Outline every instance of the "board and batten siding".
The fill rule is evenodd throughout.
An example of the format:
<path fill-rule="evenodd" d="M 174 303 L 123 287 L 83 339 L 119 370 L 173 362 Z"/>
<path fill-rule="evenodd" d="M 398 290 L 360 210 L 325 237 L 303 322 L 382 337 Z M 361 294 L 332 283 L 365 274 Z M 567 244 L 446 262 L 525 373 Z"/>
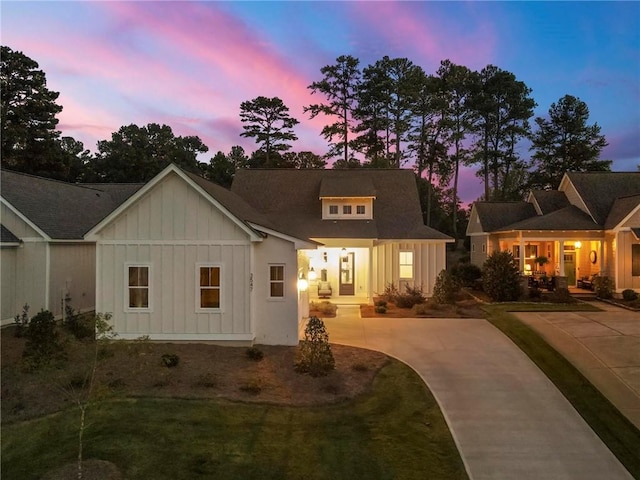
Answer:
<path fill-rule="evenodd" d="M 170 173 L 141 197 L 135 200 L 97 234 L 97 311 L 111 314 L 115 329 L 121 338 L 134 338 L 145 335 L 158 340 L 223 340 L 250 341 L 254 338 L 251 330 L 250 301 L 251 243 L 248 234 L 219 209 L 175 173 Z M 125 304 L 127 296 L 126 271 L 130 265 L 148 265 L 150 269 L 150 311 L 134 311 Z M 197 303 L 199 296 L 198 267 L 207 264 L 221 267 L 221 309 L 202 311 Z"/>
<path fill-rule="evenodd" d="M 46 239 L 3 203 L 0 210 L 2 222 L 22 243 L 19 247 L 8 249 L 3 249 L 1 261 L 2 275 L 2 325 L 12 322 L 15 315 L 21 313 L 25 304 L 29 306 L 29 312 L 32 317 L 42 309 L 50 309 L 50 304 L 48 279 L 49 271 L 49 246 Z M 16 252 L 11 255 L 10 250 Z"/>
<path fill-rule="evenodd" d="M 382 293 L 387 285 L 392 281 L 396 287 L 400 286 L 399 259 L 400 252 L 409 251 L 413 252 L 414 268 L 414 278 L 408 281 L 403 278 L 403 284 L 408 283 L 412 286 L 416 286 L 422 289 L 425 295 L 431 296 L 437 275 L 446 267 L 446 257 L 445 244 L 441 242 L 390 242 L 373 247 L 373 293 Z"/>
<path fill-rule="evenodd" d="M 49 308 L 57 317 L 63 314 L 63 301 L 68 293 L 70 304 L 74 310 L 84 312 L 93 310 L 95 306 L 95 285 L 96 277 L 95 273 L 96 251 L 94 243 L 87 242 L 83 243 L 68 243 L 50 244 L 50 288 Z"/>
<path fill-rule="evenodd" d="M 633 289 L 640 292 L 640 276 L 632 276 L 632 245 L 640 243 L 631 231 L 621 231 L 617 233 L 617 239 L 615 249 L 616 254 L 615 258 L 617 262 L 617 278 L 614 279 L 616 284 L 616 291 L 621 292 L 626 289 Z"/>

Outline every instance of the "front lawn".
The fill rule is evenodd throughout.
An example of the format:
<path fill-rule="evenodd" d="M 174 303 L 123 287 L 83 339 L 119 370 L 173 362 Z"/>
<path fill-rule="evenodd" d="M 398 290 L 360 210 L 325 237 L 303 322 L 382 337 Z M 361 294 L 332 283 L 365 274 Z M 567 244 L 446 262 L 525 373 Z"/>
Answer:
<path fill-rule="evenodd" d="M 487 320 L 503 332 L 538 366 L 563 394 L 613 453 L 635 478 L 640 478 L 640 431 L 596 388 L 567 360 L 545 341 L 538 333 L 509 313 L 511 311 L 554 311 L 599 310 L 596 306 L 586 303 L 580 303 L 563 306 L 559 304 L 506 303 L 502 304 L 486 305 L 484 308 L 487 313 Z"/>
<path fill-rule="evenodd" d="M 467 479 L 464 466 L 436 402 L 418 375 L 403 363 L 393 360 L 377 374 L 370 391 L 352 400 L 330 405 L 298 407 L 271 404 L 235 402 L 219 399 L 134 398 L 109 399 L 90 407 L 85 435 L 85 457 L 105 460 L 115 464 L 126 479 L 276 479 Z M 38 479 L 49 472 L 74 461 L 77 455 L 77 410 L 68 409 L 63 412 L 2 426 L 2 478 Z"/>

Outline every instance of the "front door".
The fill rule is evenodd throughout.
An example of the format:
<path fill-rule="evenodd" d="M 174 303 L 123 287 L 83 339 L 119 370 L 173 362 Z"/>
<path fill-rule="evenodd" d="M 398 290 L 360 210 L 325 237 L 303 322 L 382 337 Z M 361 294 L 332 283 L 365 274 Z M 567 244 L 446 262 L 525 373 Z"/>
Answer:
<path fill-rule="evenodd" d="M 339 295 L 355 295 L 354 263 L 354 252 L 349 252 L 341 256 L 340 260 L 339 291 Z"/>
<path fill-rule="evenodd" d="M 575 252 L 564 252 L 564 263 L 565 275 L 567 278 L 567 286 L 576 286 L 576 275 Z"/>

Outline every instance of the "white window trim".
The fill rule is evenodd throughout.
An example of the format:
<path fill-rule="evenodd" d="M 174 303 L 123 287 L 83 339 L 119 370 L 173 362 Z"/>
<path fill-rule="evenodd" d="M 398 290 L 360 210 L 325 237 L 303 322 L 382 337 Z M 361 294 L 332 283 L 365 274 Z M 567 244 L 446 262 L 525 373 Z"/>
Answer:
<path fill-rule="evenodd" d="M 286 295 L 286 264 L 282 263 L 268 263 L 267 280 L 267 286 L 268 284 L 267 293 L 267 300 L 272 301 L 280 302 L 285 301 Z M 282 282 L 283 286 L 283 296 L 271 296 L 271 284 L 273 281 L 270 274 L 271 270 L 271 267 L 277 267 L 279 266 L 283 267 L 283 278 Z"/>
<path fill-rule="evenodd" d="M 356 209 L 355 213 L 357 216 L 362 215 L 366 215 L 366 205 L 356 205 Z M 361 208 L 362 208 L 363 211 L 361 213 L 357 211 Z"/>
<path fill-rule="evenodd" d="M 350 217 L 354 215 L 353 210 L 353 205 L 349 204 L 343 204 L 342 207 L 342 215 L 346 217 Z M 346 211 L 349 210 L 348 212 Z"/>
<path fill-rule="evenodd" d="M 401 250 L 398 255 L 399 264 L 399 278 L 403 280 L 413 280 L 415 277 L 415 256 L 413 251 L 409 250 Z M 408 266 L 409 264 L 404 263 L 404 264 L 400 262 L 403 253 L 407 253 L 411 254 L 411 277 L 402 276 L 400 273 L 403 265 Z"/>
<path fill-rule="evenodd" d="M 337 204 L 329 204 L 328 207 L 328 215 L 333 216 L 338 216 L 339 214 L 339 205 Z M 333 212 L 331 212 L 332 207 L 335 207 L 336 211 L 335 213 Z"/>
<path fill-rule="evenodd" d="M 201 263 L 197 263 L 195 270 L 195 309 L 196 313 L 220 313 L 223 311 L 224 303 L 224 289 L 225 281 L 223 265 L 220 263 L 205 262 Z M 220 306 L 217 308 L 205 308 L 200 306 L 200 267 L 218 267 L 220 270 Z"/>
<path fill-rule="evenodd" d="M 127 262 L 124 269 L 124 311 L 130 313 L 153 312 L 153 271 L 151 263 Z M 129 293 L 130 288 L 129 281 L 129 267 L 144 267 L 148 268 L 148 279 L 149 283 L 148 287 L 148 307 L 142 307 L 138 308 L 129 306 L 129 300 L 130 302 Z"/>

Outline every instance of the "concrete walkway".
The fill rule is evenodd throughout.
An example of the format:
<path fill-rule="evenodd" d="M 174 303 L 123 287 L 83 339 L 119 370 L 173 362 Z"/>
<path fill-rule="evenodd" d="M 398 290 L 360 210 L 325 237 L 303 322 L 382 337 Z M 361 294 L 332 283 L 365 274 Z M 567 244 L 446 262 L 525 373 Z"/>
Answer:
<path fill-rule="evenodd" d="M 640 313 L 627 310 L 599 301 L 597 305 L 603 312 L 539 312 L 514 313 L 517 317 L 540 333 L 550 345 L 556 349 L 587 377 L 630 421 L 640 428 Z"/>
<path fill-rule="evenodd" d="M 336 319 L 325 319 L 331 342 L 378 350 L 400 359 L 415 369 L 426 382 L 439 403 L 472 480 L 534 480 L 544 479 L 606 480 L 631 479 L 630 475 L 547 378 L 513 343 L 484 319 L 360 319 L 358 307 L 340 306 Z"/>

